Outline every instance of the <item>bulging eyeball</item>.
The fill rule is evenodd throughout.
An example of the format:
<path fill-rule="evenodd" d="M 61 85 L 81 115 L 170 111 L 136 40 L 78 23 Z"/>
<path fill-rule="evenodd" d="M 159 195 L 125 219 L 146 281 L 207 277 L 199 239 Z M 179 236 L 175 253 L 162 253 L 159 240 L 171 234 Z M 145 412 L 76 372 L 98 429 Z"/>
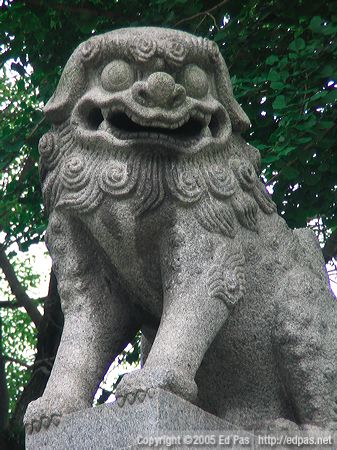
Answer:
<path fill-rule="evenodd" d="M 208 92 L 209 85 L 206 73 L 199 67 L 197 65 L 191 64 L 186 67 L 181 75 L 180 80 L 181 84 L 185 87 L 186 93 L 189 97 L 196 98 L 202 98 L 206 96 Z"/>
<path fill-rule="evenodd" d="M 128 88 L 133 84 L 134 80 L 134 72 L 130 65 L 126 62 L 122 60 L 115 60 L 107 65 L 103 70 L 101 75 L 101 79 L 102 85 L 104 89 L 111 92 L 120 91 L 124 90 Z"/>

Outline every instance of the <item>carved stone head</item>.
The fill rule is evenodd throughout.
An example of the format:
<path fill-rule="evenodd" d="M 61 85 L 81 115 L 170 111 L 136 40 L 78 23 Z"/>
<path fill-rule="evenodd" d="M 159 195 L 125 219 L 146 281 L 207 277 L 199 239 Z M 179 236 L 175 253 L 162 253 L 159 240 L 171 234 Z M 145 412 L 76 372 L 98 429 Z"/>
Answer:
<path fill-rule="evenodd" d="M 70 119 L 79 145 L 97 145 L 101 147 L 118 149 L 134 147 L 157 148 L 159 143 L 161 149 L 192 154 L 202 150 L 223 148 L 232 132 L 243 132 L 249 125 L 249 120 L 233 96 L 228 70 L 216 44 L 206 39 L 196 37 L 184 32 L 153 27 L 123 29 L 92 37 L 76 49 L 67 64 L 55 93 L 44 109 L 48 120 L 56 124 Z"/>

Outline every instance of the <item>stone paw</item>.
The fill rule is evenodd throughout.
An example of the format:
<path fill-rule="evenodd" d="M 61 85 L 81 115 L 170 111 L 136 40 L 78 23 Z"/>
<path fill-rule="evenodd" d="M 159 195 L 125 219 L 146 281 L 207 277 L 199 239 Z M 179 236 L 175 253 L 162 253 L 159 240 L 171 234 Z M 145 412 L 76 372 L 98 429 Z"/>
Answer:
<path fill-rule="evenodd" d="M 153 397 L 156 389 L 160 388 L 161 389 L 167 390 L 189 401 L 194 402 L 197 397 L 197 387 L 195 382 L 182 374 L 181 374 L 169 369 L 160 369 L 152 370 L 143 368 L 125 375 L 116 390 L 116 399 L 119 406 L 123 406 L 126 403 L 132 404 L 136 402 L 140 403 L 143 402 L 146 396 Z"/>
<path fill-rule="evenodd" d="M 54 410 L 53 413 L 50 407 L 51 402 L 46 399 L 40 398 L 29 404 L 24 417 L 24 425 L 27 433 L 31 434 L 34 432 L 38 432 L 42 429 L 47 429 L 52 424 L 56 426 L 59 424 L 62 416 L 62 411 Z"/>
<path fill-rule="evenodd" d="M 60 397 L 56 397 L 51 399 L 42 397 L 29 404 L 23 420 L 26 432 L 31 435 L 34 432 L 38 432 L 42 429 L 48 429 L 51 425 L 58 426 L 61 420 L 62 415 L 70 413 L 90 406 L 76 400 L 72 402 L 64 400 Z"/>
<path fill-rule="evenodd" d="M 129 393 L 125 395 L 120 395 L 116 396 L 117 403 L 120 407 L 124 406 L 125 402 L 131 405 L 135 403 L 141 403 L 145 400 L 146 396 L 150 398 L 154 397 L 155 390 L 151 388 L 146 391 L 140 390 L 134 393 Z"/>

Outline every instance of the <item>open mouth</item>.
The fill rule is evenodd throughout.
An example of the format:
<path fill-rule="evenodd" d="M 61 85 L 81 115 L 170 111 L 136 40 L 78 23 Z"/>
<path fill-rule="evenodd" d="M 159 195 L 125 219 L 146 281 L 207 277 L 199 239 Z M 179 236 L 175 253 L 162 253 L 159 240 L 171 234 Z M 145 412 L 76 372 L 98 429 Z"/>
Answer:
<path fill-rule="evenodd" d="M 194 111 L 181 119 L 172 123 L 168 123 L 158 119 L 149 121 L 137 116 L 129 111 L 115 110 L 102 111 L 98 108 L 93 108 L 87 114 L 85 122 L 87 127 L 91 130 L 97 130 L 107 132 L 121 140 L 139 140 L 141 139 L 161 141 L 168 141 L 174 143 L 194 144 L 206 137 L 213 138 L 221 137 L 221 117 L 219 113 L 206 114 L 199 111 Z"/>

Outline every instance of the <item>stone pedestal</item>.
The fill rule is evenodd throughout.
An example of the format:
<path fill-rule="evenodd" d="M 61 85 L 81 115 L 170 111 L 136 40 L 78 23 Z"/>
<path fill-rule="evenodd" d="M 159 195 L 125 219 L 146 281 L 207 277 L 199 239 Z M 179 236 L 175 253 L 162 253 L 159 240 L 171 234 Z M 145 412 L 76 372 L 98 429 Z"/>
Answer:
<path fill-rule="evenodd" d="M 174 395 L 163 390 L 156 390 L 152 398 L 146 397 L 143 403 L 136 402 L 132 405 L 126 404 L 121 408 L 116 403 L 108 404 L 71 414 L 63 417 L 58 427 L 51 425 L 48 430 L 42 430 L 26 437 L 26 450 L 66 450 L 90 450 L 136 448 L 196 448 L 203 449 L 209 446 L 206 441 L 203 446 L 200 441 L 195 445 L 191 442 L 185 440 L 187 436 L 201 436 L 199 440 L 218 440 L 218 435 L 227 435 L 233 433 L 233 426 Z M 210 448 L 218 448 L 219 446 L 210 442 Z M 229 445 L 225 448 L 240 448 Z M 155 443 L 152 440 L 156 438 L 161 439 Z"/>

